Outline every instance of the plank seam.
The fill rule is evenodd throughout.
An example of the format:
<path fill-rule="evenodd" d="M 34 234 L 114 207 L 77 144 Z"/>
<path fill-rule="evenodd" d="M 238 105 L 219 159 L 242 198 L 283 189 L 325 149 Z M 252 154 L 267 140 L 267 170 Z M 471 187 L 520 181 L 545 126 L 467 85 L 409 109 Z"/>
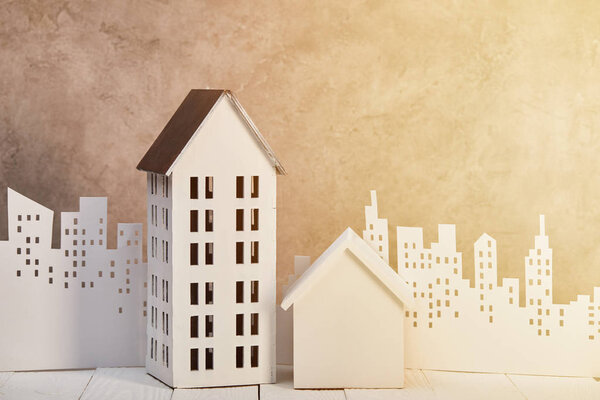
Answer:
<path fill-rule="evenodd" d="M 525 400 L 527 400 L 527 396 L 523 393 L 513 380 L 512 380 L 508 374 L 504 374 L 506 377 L 512 384 L 516 389 L 522 396 Z"/>
<path fill-rule="evenodd" d="M 98 369 L 94 369 L 92 374 L 91 374 L 89 379 L 80 395 L 79 394 L 78 400 L 82 400 L 81 399 L 83 396 L 89 385 L 97 370 Z"/>

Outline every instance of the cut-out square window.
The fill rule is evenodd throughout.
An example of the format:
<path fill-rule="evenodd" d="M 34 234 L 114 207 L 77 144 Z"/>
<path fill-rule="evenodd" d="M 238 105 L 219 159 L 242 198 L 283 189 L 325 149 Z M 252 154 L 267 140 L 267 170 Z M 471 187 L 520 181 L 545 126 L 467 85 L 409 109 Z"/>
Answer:
<path fill-rule="evenodd" d="M 251 183 L 251 197 L 254 198 L 258 198 L 259 196 L 259 177 L 257 176 L 252 176 Z"/>
<path fill-rule="evenodd" d="M 190 232 L 198 232 L 198 210 L 190 210 Z"/>
<path fill-rule="evenodd" d="M 251 367 L 253 368 L 258 367 L 259 359 L 259 350 L 258 346 L 251 346 Z"/>
<path fill-rule="evenodd" d="M 243 198 L 244 196 L 244 177 L 242 176 L 237 176 L 236 179 L 236 198 Z"/>
<path fill-rule="evenodd" d="M 19 277 L 21 276 L 21 271 L 19 270 L 16 271 L 16 276 Z"/>
<path fill-rule="evenodd" d="M 251 281 L 251 302 L 255 303 L 259 301 L 259 281 Z"/>
<path fill-rule="evenodd" d="M 193 305 L 197 305 L 198 303 L 198 283 L 190 283 L 190 304 Z"/>
<path fill-rule="evenodd" d="M 190 349 L 190 370 L 194 371 L 197 370 L 198 370 L 198 350 L 197 348 L 194 348 Z"/>
<path fill-rule="evenodd" d="M 190 243 L 190 265 L 198 265 L 198 243 Z"/>
<path fill-rule="evenodd" d="M 208 209 L 206 210 L 205 211 L 205 231 L 208 232 L 212 232 L 214 228 L 213 227 L 213 210 Z"/>
<path fill-rule="evenodd" d="M 253 231 L 257 231 L 259 228 L 259 209 L 252 209 L 251 212 L 251 230 Z"/>
<path fill-rule="evenodd" d="M 243 356 L 244 350 L 243 346 L 237 346 L 236 349 L 236 368 L 243 368 Z"/>
<path fill-rule="evenodd" d="M 53 279 L 51 276 L 49 279 L 49 284 L 53 284 Z"/>
<path fill-rule="evenodd" d="M 208 265 L 213 265 L 213 243 L 211 242 L 207 242 L 209 243 L 205 243 L 205 264 Z"/>
<path fill-rule="evenodd" d="M 251 263 L 258 263 L 259 261 L 259 242 L 257 241 L 252 241 L 251 244 Z"/>
<path fill-rule="evenodd" d="M 244 260 L 244 243 L 242 242 L 236 242 L 236 264 L 243 264 Z"/>
<path fill-rule="evenodd" d="M 190 337 L 193 338 L 197 338 L 198 336 L 198 316 L 191 316 L 190 319 Z"/>
<path fill-rule="evenodd" d="M 243 303 L 244 301 L 244 282 L 242 281 L 237 281 L 236 284 L 236 303 Z"/>
<path fill-rule="evenodd" d="M 205 318 L 205 337 L 213 337 L 213 315 L 206 315 Z"/>
<path fill-rule="evenodd" d="M 205 177 L 205 198 L 208 199 L 212 199 L 213 197 L 213 178 L 212 176 L 209 176 Z"/>
<path fill-rule="evenodd" d="M 198 199 L 198 178 L 196 177 L 190 177 L 190 198 L 193 199 Z"/>
<path fill-rule="evenodd" d="M 214 348 L 206 348 L 205 351 L 205 369 L 208 370 L 213 370 L 214 366 L 213 349 Z"/>
<path fill-rule="evenodd" d="M 259 329 L 259 314 L 257 313 L 252 313 L 251 316 L 251 335 L 258 335 Z"/>
<path fill-rule="evenodd" d="M 213 304 L 214 298 L 214 286 L 213 282 L 206 282 L 205 285 L 205 304 L 209 305 Z"/>
<path fill-rule="evenodd" d="M 236 231 L 243 231 L 244 229 L 244 210 L 242 209 L 236 209 Z"/>
<path fill-rule="evenodd" d="M 239 336 L 243 336 L 244 334 L 244 315 L 242 314 L 236 314 L 236 335 Z"/>

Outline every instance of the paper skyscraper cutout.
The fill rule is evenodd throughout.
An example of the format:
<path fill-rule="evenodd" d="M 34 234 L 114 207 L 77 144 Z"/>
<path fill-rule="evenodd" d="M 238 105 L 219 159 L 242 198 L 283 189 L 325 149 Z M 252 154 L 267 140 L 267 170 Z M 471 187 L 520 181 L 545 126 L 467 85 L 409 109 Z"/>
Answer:
<path fill-rule="evenodd" d="M 0 241 L 0 291 L 8 302 L 0 306 L 0 320 L 2 324 L 0 347 L 0 371 L 90 368 L 99 367 L 134 366 L 143 364 L 145 349 L 145 297 L 146 265 L 142 263 L 142 224 L 117 224 L 117 249 L 107 249 L 107 198 L 80 198 L 80 212 L 61 212 L 61 249 L 51 248 L 53 211 L 8 188 L 8 241 Z"/>
<path fill-rule="evenodd" d="M 496 240 L 484 233 L 474 244 L 475 287 L 470 287 L 470 280 L 462 278 L 462 254 L 456 248 L 455 225 L 439 225 L 438 241 L 427 248 L 423 245 L 423 229 L 415 227 L 397 227 L 397 243 L 398 269 L 411 288 L 415 306 L 405 311 L 406 367 L 428 369 L 575 376 L 600 376 L 600 288 L 595 286 L 593 299 L 586 295 L 580 295 L 568 304 L 554 304 L 552 298 L 552 252 L 545 230 L 545 217 L 541 215 L 539 234 L 535 236 L 534 247 L 525 258 L 525 306 L 519 306 L 519 278 L 504 278 L 498 285 Z M 381 253 L 381 242 L 388 243 L 387 222 L 376 215 L 377 199 L 373 190 L 371 205 L 366 207 L 366 229 L 363 236 L 375 250 Z"/>

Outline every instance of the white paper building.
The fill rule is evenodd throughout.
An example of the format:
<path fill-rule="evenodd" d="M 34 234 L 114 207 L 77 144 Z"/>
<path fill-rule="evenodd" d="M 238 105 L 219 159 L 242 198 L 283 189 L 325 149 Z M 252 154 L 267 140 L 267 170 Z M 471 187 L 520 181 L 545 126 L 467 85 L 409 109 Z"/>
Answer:
<path fill-rule="evenodd" d="M 519 303 L 519 278 L 504 278 L 498 285 L 496 240 L 484 233 L 474 244 L 474 261 L 475 287 L 470 287 L 470 280 L 462 278 L 462 254 L 456 250 L 455 225 L 439 225 L 438 242 L 425 249 L 423 243 L 423 229 L 414 227 L 397 227 L 398 272 L 409 281 L 415 305 L 405 310 L 406 332 L 406 367 L 410 368 L 571 376 L 600 376 L 600 288 L 594 287 L 593 297 L 580 295 L 569 304 L 554 304 L 552 297 L 552 252 L 545 230 L 545 220 L 543 214 L 540 218 L 540 232 L 535 238 L 534 247 L 525 258 L 525 303 L 522 308 Z M 367 228 L 377 216 L 366 212 Z"/>
<path fill-rule="evenodd" d="M 146 265 L 142 263 L 142 224 L 117 224 L 118 240 L 116 249 L 107 249 L 107 198 L 80 198 L 80 212 L 61 212 L 61 248 L 51 248 L 53 211 L 8 188 L 8 241 L 0 241 L 0 291 L 5 302 L 0 308 L 0 320 L 2 324 L 2 339 L 0 343 L 0 371 L 89 368 L 141 365 L 145 351 L 145 291 Z"/>
<path fill-rule="evenodd" d="M 392 270 L 369 245 L 349 227 L 310 267 L 289 289 L 281 305 L 286 310 L 293 306 L 294 388 L 399 388 L 404 386 L 404 321 L 402 317 L 406 305 L 412 305 L 410 288 L 403 279 Z"/>
<path fill-rule="evenodd" d="M 276 212 L 276 175 L 286 173 L 273 152 L 232 93 L 224 90 L 192 90 L 182 103 L 138 165 L 138 169 L 147 171 L 149 296 L 148 343 L 146 366 L 149 373 L 172 387 L 196 387 L 241 385 L 275 382 Z"/>

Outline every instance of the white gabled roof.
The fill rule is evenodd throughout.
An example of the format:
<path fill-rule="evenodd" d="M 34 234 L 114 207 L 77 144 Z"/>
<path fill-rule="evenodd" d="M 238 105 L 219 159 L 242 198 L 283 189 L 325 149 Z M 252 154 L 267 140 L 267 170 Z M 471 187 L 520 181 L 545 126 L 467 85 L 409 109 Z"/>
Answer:
<path fill-rule="evenodd" d="M 281 307 L 286 310 L 299 299 L 310 291 L 313 284 L 324 276 L 328 265 L 325 261 L 331 256 L 337 254 L 347 249 L 355 256 L 399 299 L 407 306 L 412 306 L 413 304 L 411 289 L 402 276 L 393 271 L 391 267 L 359 236 L 350 228 L 347 228 L 334 242 L 289 289 L 282 302 Z"/>

